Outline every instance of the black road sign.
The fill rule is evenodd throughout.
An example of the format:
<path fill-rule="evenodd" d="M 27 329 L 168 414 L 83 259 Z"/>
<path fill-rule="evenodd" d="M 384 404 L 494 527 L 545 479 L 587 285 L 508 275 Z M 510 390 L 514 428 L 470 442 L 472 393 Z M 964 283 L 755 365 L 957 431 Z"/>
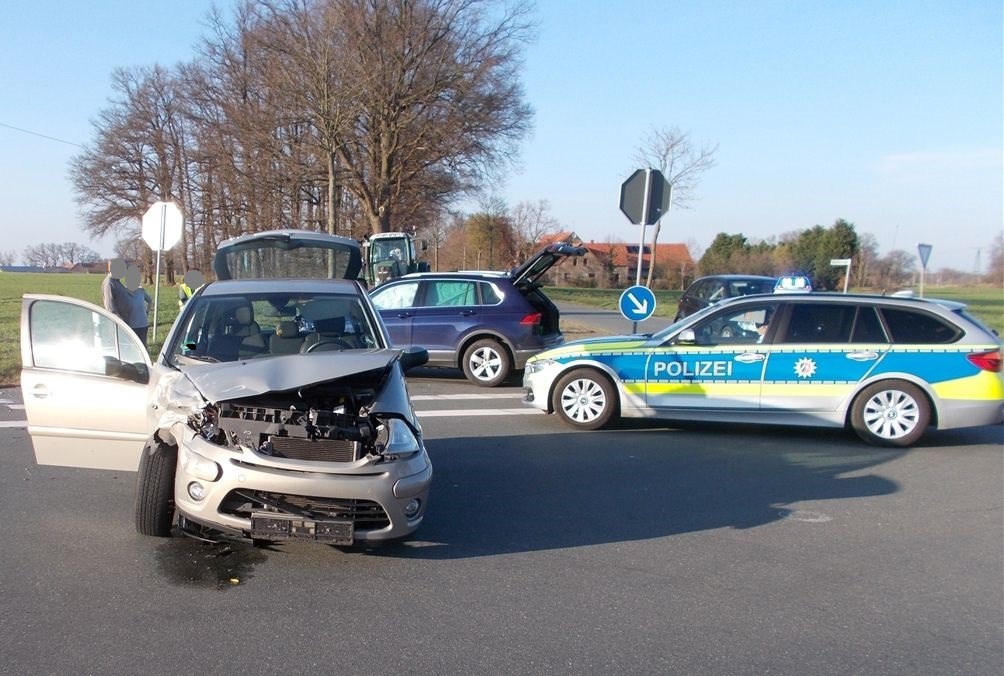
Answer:
<path fill-rule="evenodd" d="M 671 192 L 671 186 L 659 170 L 653 169 L 646 170 L 638 169 L 622 184 L 620 198 L 620 208 L 633 224 L 655 225 L 670 208 Z M 646 187 L 649 188 L 646 196 Z"/>

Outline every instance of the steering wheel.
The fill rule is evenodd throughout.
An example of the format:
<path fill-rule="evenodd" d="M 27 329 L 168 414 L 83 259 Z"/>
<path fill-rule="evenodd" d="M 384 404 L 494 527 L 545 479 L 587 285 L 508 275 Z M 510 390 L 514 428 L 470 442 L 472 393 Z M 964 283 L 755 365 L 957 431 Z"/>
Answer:
<path fill-rule="evenodd" d="M 335 350 L 341 350 L 352 349 L 352 346 L 345 341 L 340 339 L 323 339 L 310 345 L 302 352 L 305 354 L 310 353 L 316 350 L 322 351 Z"/>

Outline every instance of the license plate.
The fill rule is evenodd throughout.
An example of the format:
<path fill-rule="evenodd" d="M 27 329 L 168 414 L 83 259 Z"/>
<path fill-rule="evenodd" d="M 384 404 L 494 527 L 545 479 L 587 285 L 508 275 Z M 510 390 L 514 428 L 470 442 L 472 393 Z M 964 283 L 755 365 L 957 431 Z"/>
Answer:
<path fill-rule="evenodd" d="M 352 522 L 342 521 L 315 521 L 293 516 L 284 516 L 268 514 L 253 514 L 251 521 L 251 532 L 252 538 L 270 540 L 301 539 L 313 540 L 338 545 L 353 545 L 354 533 L 354 527 Z"/>

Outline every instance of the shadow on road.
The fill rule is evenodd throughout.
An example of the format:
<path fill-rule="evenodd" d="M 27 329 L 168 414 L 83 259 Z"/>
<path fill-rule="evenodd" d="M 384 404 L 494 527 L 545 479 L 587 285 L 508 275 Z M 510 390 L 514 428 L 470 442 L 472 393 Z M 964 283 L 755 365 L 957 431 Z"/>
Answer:
<path fill-rule="evenodd" d="M 385 555 L 428 558 L 462 558 L 640 540 L 718 528 L 751 528 L 783 519 L 795 502 L 892 494 L 898 485 L 876 474 L 861 472 L 903 454 L 901 450 L 867 448 L 840 432 L 780 432 L 759 429 L 724 435 L 705 430 L 686 431 L 641 425 L 629 429 L 566 435 L 557 447 L 554 437 L 522 436 L 440 439 L 429 443 L 436 474 L 429 513 L 414 541 L 374 550 Z"/>

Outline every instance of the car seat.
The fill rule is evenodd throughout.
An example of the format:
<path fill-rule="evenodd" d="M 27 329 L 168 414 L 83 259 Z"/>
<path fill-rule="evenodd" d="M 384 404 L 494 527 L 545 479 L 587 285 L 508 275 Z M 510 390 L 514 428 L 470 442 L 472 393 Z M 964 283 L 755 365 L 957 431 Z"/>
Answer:
<path fill-rule="evenodd" d="M 299 335 L 299 328 L 295 321 L 281 321 L 277 324 L 275 334 L 269 337 L 269 346 L 271 354 L 294 354 L 299 352 L 305 339 Z"/>

